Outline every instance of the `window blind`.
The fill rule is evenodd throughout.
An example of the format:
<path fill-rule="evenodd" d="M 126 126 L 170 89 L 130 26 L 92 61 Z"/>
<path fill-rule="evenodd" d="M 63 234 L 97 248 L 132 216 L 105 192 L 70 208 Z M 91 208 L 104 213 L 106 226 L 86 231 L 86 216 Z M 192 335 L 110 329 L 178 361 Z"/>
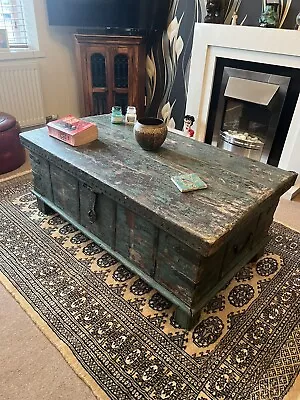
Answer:
<path fill-rule="evenodd" d="M 25 19 L 24 16 L 23 4 L 22 0 L 0 0 L 0 29 L 6 29 L 8 38 L 8 41 L 11 48 L 28 48 L 28 38 Z"/>

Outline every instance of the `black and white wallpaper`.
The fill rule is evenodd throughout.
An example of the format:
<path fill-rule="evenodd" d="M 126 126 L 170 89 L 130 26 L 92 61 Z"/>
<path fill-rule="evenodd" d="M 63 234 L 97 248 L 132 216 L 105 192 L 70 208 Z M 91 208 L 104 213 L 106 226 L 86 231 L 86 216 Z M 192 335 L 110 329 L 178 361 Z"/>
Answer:
<path fill-rule="evenodd" d="M 169 14 L 168 27 L 162 36 L 155 38 L 155 45 L 149 48 L 147 59 L 147 114 L 152 116 L 156 115 L 163 118 L 170 127 L 182 129 L 186 103 L 193 36 L 195 22 L 203 22 L 206 14 L 206 0 L 172 0 Z M 266 0 L 225 0 L 224 13 L 224 24 L 230 24 L 232 15 L 235 10 L 238 14 L 238 24 L 258 26 L 258 20 L 262 11 L 266 4 Z M 294 29 L 296 16 L 300 11 L 300 0 L 280 0 L 280 29 Z"/>

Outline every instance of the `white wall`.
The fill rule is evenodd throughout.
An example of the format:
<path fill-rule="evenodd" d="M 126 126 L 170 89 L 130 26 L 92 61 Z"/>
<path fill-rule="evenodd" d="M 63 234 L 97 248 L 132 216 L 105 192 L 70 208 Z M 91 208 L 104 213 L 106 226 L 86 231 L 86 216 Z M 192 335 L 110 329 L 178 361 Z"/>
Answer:
<path fill-rule="evenodd" d="M 35 12 L 39 46 L 40 51 L 34 52 L 30 51 L 24 52 L 13 52 L 0 54 L 0 65 L 12 65 L 30 63 L 34 60 L 40 65 L 43 98 L 44 100 L 45 116 L 56 114 L 63 116 L 69 114 L 80 116 L 80 104 L 81 94 L 75 56 L 74 29 L 67 27 L 49 27 L 45 0 L 27 0 L 33 3 Z"/>
<path fill-rule="evenodd" d="M 296 138 L 293 149 L 291 153 L 290 160 L 288 167 L 289 170 L 296 171 L 299 175 L 300 173 L 300 157 L 299 153 L 300 147 L 300 132 L 299 132 L 297 137 Z M 299 178 L 298 179 L 298 183 L 300 183 Z"/>
<path fill-rule="evenodd" d="M 74 40 L 73 36 L 74 30 L 71 28 L 49 26 L 46 7 L 45 0 L 34 0 L 34 4 L 39 43 L 41 52 L 46 56 L 40 59 L 42 86 L 44 98 L 45 111 L 46 115 L 57 114 L 61 116 L 72 114 L 79 116 L 80 110 L 79 95 L 80 97 L 76 65 Z"/>

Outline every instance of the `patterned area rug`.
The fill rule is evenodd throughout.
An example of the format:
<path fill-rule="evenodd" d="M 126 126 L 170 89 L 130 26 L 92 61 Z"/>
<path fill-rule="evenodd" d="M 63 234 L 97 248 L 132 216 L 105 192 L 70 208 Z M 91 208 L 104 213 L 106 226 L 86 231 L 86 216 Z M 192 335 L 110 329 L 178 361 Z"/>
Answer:
<path fill-rule="evenodd" d="M 174 307 L 164 298 L 98 246 L 57 215 L 47 217 L 38 211 L 34 197 L 30 192 L 30 182 L 23 178 L 0 186 L 0 280 L 48 337 L 59 349 L 76 372 L 85 380 L 100 399 L 168 399 L 172 400 L 213 399 L 283 399 L 295 380 L 300 368 L 300 267 L 299 263 L 300 247 L 300 234 L 276 223 L 272 225 L 270 232 L 272 239 L 266 250 L 266 254 L 256 263 L 245 266 L 204 309 L 201 319 L 193 331 L 187 332 L 174 323 Z"/>

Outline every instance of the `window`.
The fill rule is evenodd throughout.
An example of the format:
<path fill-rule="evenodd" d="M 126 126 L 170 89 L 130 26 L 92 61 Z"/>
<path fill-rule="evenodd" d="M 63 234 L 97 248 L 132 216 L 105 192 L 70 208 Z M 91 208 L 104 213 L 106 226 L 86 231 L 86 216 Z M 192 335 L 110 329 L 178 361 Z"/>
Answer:
<path fill-rule="evenodd" d="M 11 49 L 37 49 L 38 47 L 33 4 L 33 0 L 0 0 L 0 28 L 3 28 L 7 30 L 9 44 Z"/>
<path fill-rule="evenodd" d="M 21 0 L 0 0 L 0 28 L 4 28 L 7 30 L 8 40 L 11 48 L 28 48 L 28 43 L 27 34 L 25 20 L 23 10 L 23 5 Z"/>

